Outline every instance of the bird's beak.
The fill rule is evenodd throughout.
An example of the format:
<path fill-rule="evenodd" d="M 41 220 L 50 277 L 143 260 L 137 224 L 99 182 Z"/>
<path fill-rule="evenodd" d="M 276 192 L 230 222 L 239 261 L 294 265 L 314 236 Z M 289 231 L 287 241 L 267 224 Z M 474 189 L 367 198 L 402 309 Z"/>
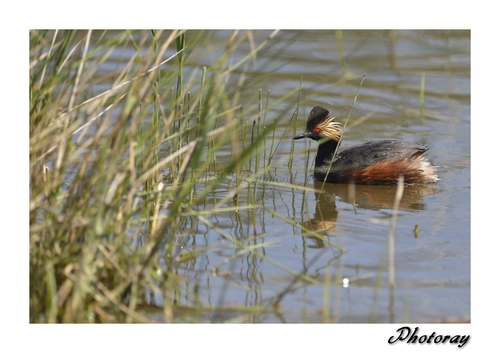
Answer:
<path fill-rule="evenodd" d="M 295 140 L 300 139 L 301 139 L 309 137 L 309 133 L 305 132 L 303 133 L 298 135 L 292 138 Z"/>

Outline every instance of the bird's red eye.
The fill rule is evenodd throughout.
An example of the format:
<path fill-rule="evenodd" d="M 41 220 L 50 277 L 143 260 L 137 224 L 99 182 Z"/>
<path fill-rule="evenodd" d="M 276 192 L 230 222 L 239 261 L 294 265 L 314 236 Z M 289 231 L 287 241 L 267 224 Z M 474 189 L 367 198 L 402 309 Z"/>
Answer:
<path fill-rule="evenodd" d="M 312 130 L 316 133 L 318 133 L 322 130 L 318 127 L 316 127 Z"/>

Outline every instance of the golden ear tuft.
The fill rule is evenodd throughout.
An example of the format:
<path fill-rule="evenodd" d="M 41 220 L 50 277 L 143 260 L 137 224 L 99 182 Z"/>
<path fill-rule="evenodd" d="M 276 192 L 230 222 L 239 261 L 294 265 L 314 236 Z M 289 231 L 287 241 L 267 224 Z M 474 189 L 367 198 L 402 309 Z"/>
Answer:
<path fill-rule="evenodd" d="M 321 131 L 322 134 L 338 142 L 340 140 L 341 134 L 341 124 L 337 122 L 334 121 L 335 117 L 333 116 L 328 116 L 328 117 L 318 124 L 317 127 L 322 130 Z"/>

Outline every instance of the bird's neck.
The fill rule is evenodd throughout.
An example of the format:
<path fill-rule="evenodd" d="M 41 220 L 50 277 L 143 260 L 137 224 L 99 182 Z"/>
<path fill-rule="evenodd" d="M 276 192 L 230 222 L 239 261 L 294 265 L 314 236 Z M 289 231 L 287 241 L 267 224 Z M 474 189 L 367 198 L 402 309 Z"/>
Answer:
<path fill-rule="evenodd" d="M 318 167 L 325 165 L 325 163 L 330 163 L 334 155 L 337 148 L 338 142 L 330 139 L 322 143 L 320 143 L 317 152 L 315 162 L 315 166 Z"/>

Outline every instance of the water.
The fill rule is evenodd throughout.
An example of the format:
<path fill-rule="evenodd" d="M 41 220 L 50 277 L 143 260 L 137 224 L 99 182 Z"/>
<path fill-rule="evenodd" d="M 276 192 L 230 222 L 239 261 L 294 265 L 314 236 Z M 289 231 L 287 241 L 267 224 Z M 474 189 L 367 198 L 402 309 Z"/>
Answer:
<path fill-rule="evenodd" d="M 245 105 L 257 105 L 258 90 L 269 96 L 270 107 L 264 124 L 269 125 L 278 116 L 285 116 L 278 123 L 275 136 L 282 137 L 268 171 L 254 177 L 259 182 L 239 194 L 240 205 L 246 205 L 255 196 L 259 209 L 210 213 L 213 206 L 234 207 L 234 199 L 228 196 L 236 181 L 233 171 L 228 169 L 232 147 L 230 143 L 218 153 L 216 174 L 225 181 L 198 204 L 203 216 L 186 218 L 178 242 L 176 274 L 185 281 L 185 287 L 175 294 L 177 307 L 226 308 L 206 312 L 180 311 L 175 313 L 175 321 L 235 322 L 322 322 L 326 319 L 335 322 L 441 322 L 470 319 L 470 31 L 282 31 L 271 37 L 273 31 L 255 31 L 252 44 L 246 39 L 231 56 L 230 63 L 237 63 L 252 48 L 269 39 L 268 45 L 247 65 L 234 71 L 228 79 L 235 86 L 241 73 L 246 74 L 241 99 Z M 439 182 L 432 186 L 409 186 L 405 188 L 395 228 L 395 288 L 390 290 L 388 273 L 388 238 L 394 214 L 393 205 L 396 188 L 387 186 L 357 186 L 354 191 L 345 185 L 326 185 L 324 194 L 319 197 L 314 192 L 272 184 L 276 182 L 322 188 L 305 173 L 308 151 L 312 162 L 317 143 L 307 140 L 295 141 L 292 165 L 288 168 L 293 134 L 289 121 L 297 104 L 298 92 L 284 99 L 284 95 L 300 87 L 300 99 L 298 133 L 302 132 L 309 110 L 317 105 L 327 108 L 342 123 L 350 116 L 340 149 L 372 140 L 401 139 L 429 146 L 427 156 L 438 165 Z M 205 33 L 204 47 L 197 46 L 185 66 L 185 77 L 200 76 L 202 67 L 218 60 L 232 31 Z M 99 72 L 114 71 L 134 53 L 134 48 L 123 48 Z M 162 295 L 153 293 L 151 304 L 161 308 L 147 315 L 158 321 L 163 321 Z M 318 238 L 304 233 L 302 227 L 323 230 Z M 264 307 L 264 312 L 244 312 L 244 307 Z M 187 32 L 187 45 L 199 33 Z M 202 193 L 206 185 L 200 181 L 197 192 Z M 243 251 L 232 240 L 252 249 Z M 266 156 L 269 156 L 270 142 L 266 140 Z M 97 91 L 110 88 L 103 84 Z"/>
<path fill-rule="evenodd" d="M 278 33 L 273 39 L 274 46 L 257 56 L 257 60 L 247 68 L 247 100 L 255 100 L 257 90 L 270 91 L 270 103 L 301 85 L 302 100 L 299 111 L 299 131 L 303 128 L 310 109 L 317 104 L 327 108 L 343 123 L 348 115 L 362 77 L 366 75 L 353 108 L 341 148 L 376 139 L 401 139 L 424 144 L 430 148 L 427 154 L 439 167 L 440 182 L 433 186 L 406 186 L 397 220 L 395 236 L 395 289 L 391 291 L 388 282 L 388 236 L 392 222 L 395 188 L 384 186 L 358 186 L 353 193 L 347 186 L 329 185 L 319 200 L 313 192 L 261 184 L 257 185 L 256 194 L 261 206 L 257 211 L 220 212 L 205 217 L 220 229 L 214 231 L 201 219 L 189 218 L 181 252 L 203 249 L 198 256 L 179 264 L 177 271 L 186 281 L 186 292 L 179 293 L 177 305 L 190 307 L 200 302 L 205 306 L 230 308 L 261 305 L 267 307 L 279 303 L 283 314 L 214 313 L 203 318 L 208 322 L 234 320 L 248 322 L 322 322 L 326 311 L 329 318 L 339 322 L 439 322 L 470 318 L 470 33 L 466 31 L 287 31 Z M 270 173 L 259 176 L 261 181 L 277 181 L 312 186 L 316 184 L 304 173 L 308 149 L 316 149 L 316 142 L 297 141 L 291 171 L 287 166 L 293 134 L 286 118 L 277 127 L 276 136 L 285 135 L 271 164 Z M 230 178 L 203 201 L 201 208 L 208 210 L 228 195 L 228 184 L 235 186 L 230 172 L 223 168 L 229 163 L 230 145 L 218 160 L 218 170 Z M 221 31 L 208 38 L 206 49 L 189 69 L 195 70 L 217 58 L 218 44 L 226 41 L 231 32 Z M 267 116 L 271 119 L 287 109 L 285 116 L 292 116 L 297 95 L 273 107 Z M 302 235 L 300 225 L 325 229 L 327 237 L 322 239 Z M 240 252 L 222 233 L 228 234 L 256 251 Z M 248 47 L 243 44 L 231 59 L 236 62 L 247 53 Z M 257 44 L 269 36 L 271 31 L 253 32 Z M 255 85 L 253 78 L 264 77 L 267 85 Z M 252 196 L 245 191 L 240 196 L 242 204 Z M 310 280 L 297 280 L 297 274 L 307 275 Z M 229 207 L 235 204 L 229 200 L 224 204 Z M 162 305 L 159 296 L 154 304 Z"/>

